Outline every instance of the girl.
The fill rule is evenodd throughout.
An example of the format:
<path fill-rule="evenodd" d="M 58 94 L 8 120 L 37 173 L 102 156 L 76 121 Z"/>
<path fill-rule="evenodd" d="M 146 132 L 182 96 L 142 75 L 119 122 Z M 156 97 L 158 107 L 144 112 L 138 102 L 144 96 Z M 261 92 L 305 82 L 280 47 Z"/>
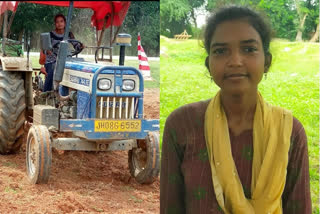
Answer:
<path fill-rule="evenodd" d="M 214 82 L 220 87 L 220 91 L 210 100 L 189 104 L 181 107 L 174 111 L 167 119 L 164 131 L 162 149 L 160 200 L 160 207 L 161 213 L 185 213 L 270 214 L 293 213 L 306 214 L 311 213 L 311 203 L 309 185 L 309 177 L 308 156 L 306 135 L 302 125 L 289 111 L 269 104 L 264 100 L 258 90 L 258 86 L 264 74 L 266 75 L 272 62 L 272 56 L 269 50 L 271 30 L 261 16 L 254 11 L 245 7 L 231 6 L 221 9 L 212 15 L 207 21 L 204 37 L 204 45 L 208 55 L 205 64 Z"/>
<path fill-rule="evenodd" d="M 46 77 L 44 87 L 44 92 L 53 90 L 53 79 L 54 69 L 59 48 L 59 43 L 63 40 L 64 32 L 65 32 L 66 20 L 65 16 L 62 14 L 57 14 L 54 18 L 55 27 L 54 31 L 50 32 L 51 42 L 53 47 L 52 51 L 47 51 L 44 53 L 41 49 L 40 54 L 40 58 L 39 63 L 45 67 L 41 66 L 41 72 L 45 74 Z M 72 43 L 74 47 L 77 51 L 84 48 L 83 44 L 76 43 Z M 69 32 L 69 36 L 68 34 L 69 39 L 75 39 L 75 38 L 72 32 Z"/>

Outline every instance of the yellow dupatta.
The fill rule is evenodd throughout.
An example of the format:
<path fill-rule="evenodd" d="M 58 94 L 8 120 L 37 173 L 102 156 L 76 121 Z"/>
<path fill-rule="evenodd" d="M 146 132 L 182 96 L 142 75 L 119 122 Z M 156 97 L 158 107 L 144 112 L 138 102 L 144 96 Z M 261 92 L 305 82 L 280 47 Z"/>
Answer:
<path fill-rule="evenodd" d="M 238 173 L 232 156 L 227 119 L 220 100 L 220 91 L 216 96 L 211 100 L 207 108 L 205 116 L 205 136 L 212 175 L 212 179 L 216 198 L 220 206 L 226 214 L 282 214 L 282 204 L 281 197 L 285 186 L 288 158 L 288 154 L 292 129 L 293 119 L 292 113 L 284 109 L 266 104 L 259 92 L 257 95 L 257 102 L 253 125 L 253 159 L 252 170 L 251 199 L 246 199 Z"/>

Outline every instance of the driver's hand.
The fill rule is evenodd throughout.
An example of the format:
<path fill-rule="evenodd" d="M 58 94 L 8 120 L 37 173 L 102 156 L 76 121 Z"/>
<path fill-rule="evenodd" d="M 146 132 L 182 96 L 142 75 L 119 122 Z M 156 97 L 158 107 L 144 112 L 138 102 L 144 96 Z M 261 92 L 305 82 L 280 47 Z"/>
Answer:
<path fill-rule="evenodd" d="M 46 71 L 45 67 L 41 67 L 40 72 L 41 73 L 45 75 L 46 77 L 48 75 Z"/>
<path fill-rule="evenodd" d="M 81 44 L 81 49 L 87 48 L 86 47 L 82 42 Z"/>

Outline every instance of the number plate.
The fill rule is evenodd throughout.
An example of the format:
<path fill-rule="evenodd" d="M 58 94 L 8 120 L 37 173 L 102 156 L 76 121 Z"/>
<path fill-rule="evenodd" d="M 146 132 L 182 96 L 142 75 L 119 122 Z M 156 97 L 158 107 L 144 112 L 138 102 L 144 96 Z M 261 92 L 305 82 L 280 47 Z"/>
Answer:
<path fill-rule="evenodd" d="M 141 130 L 141 121 L 139 120 L 95 120 L 95 132 L 140 132 Z"/>

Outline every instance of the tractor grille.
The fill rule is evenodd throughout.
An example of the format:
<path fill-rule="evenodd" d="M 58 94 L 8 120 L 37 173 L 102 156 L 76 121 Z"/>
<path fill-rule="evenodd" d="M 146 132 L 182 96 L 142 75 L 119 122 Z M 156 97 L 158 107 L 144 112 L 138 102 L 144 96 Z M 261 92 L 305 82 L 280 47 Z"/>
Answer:
<path fill-rule="evenodd" d="M 137 107 L 138 101 L 139 100 L 134 97 L 97 97 L 97 102 L 96 107 L 97 105 L 96 114 L 96 118 L 105 119 L 130 119 L 137 118 Z"/>

